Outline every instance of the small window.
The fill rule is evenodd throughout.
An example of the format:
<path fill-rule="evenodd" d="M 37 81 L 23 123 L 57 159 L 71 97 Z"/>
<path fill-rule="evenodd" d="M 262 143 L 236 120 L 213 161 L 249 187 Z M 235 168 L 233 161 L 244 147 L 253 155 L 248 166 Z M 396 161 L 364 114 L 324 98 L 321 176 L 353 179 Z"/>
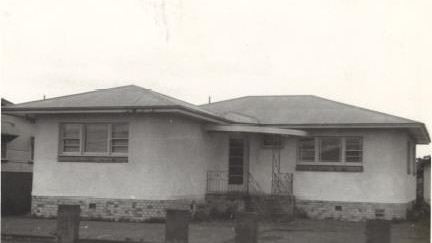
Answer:
<path fill-rule="evenodd" d="M 283 147 L 283 141 L 282 136 L 278 135 L 264 135 L 263 140 L 263 146 L 266 147 L 271 148 L 275 148 L 273 147 L 279 148 Z"/>
<path fill-rule="evenodd" d="M 36 138 L 32 137 L 30 139 L 30 160 L 31 162 L 34 161 L 34 153 L 35 139 Z"/>
<path fill-rule="evenodd" d="M 77 124 L 63 124 L 62 127 L 62 152 L 69 153 L 79 153 L 81 150 L 81 125 Z"/>
<path fill-rule="evenodd" d="M 113 124 L 112 127 L 112 132 L 111 136 L 112 138 L 111 149 L 112 153 L 127 153 L 128 151 L 128 142 L 129 132 L 127 124 Z"/>
<path fill-rule="evenodd" d="M 311 138 L 307 138 L 309 139 L 301 139 L 299 142 L 299 160 L 305 162 L 314 162 L 315 160 L 315 139 Z"/>
<path fill-rule="evenodd" d="M 341 140 L 338 138 L 323 138 L 321 139 L 320 140 L 320 161 L 325 162 L 340 162 L 341 160 L 341 150 L 342 152 L 341 144 Z"/>
<path fill-rule="evenodd" d="M 345 141 L 345 161 L 348 162 L 361 162 L 362 160 L 362 150 L 363 152 L 362 144 L 362 140 L 359 138 L 347 138 Z"/>

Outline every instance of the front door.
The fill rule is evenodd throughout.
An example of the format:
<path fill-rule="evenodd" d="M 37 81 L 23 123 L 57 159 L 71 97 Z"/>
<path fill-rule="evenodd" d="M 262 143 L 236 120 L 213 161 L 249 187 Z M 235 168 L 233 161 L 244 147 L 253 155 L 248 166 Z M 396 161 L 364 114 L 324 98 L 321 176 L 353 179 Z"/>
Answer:
<path fill-rule="evenodd" d="M 230 191 L 245 191 L 247 187 L 248 161 L 248 145 L 246 137 L 230 137 L 229 142 L 229 157 L 228 180 L 228 186 Z"/>

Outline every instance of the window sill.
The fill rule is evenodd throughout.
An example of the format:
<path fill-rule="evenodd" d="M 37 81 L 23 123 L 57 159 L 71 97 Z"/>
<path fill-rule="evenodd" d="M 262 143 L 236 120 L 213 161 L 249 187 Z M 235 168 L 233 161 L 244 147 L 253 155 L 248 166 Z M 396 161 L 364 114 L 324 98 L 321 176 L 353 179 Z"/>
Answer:
<path fill-rule="evenodd" d="M 128 157 L 126 156 L 121 157 L 105 156 L 71 156 L 59 155 L 58 158 L 58 162 L 73 162 L 94 163 L 128 163 Z"/>
<path fill-rule="evenodd" d="M 361 165 L 313 165 L 309 164 L 307 165 L 297 164 L 296 167 L 296 171 L 311 171 L 330 172 L 363 172 L 363 166 Z"/>

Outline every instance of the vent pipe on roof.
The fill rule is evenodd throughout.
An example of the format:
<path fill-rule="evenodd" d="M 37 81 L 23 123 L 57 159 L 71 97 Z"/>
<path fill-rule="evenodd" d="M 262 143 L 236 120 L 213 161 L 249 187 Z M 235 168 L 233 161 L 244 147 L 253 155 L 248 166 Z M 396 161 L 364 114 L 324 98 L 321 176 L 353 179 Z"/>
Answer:
<path fill-rule="evenodd" d="M 211 96 L 209 96 L 208 99 L 208 104 L 211 104 Z"/>
<path fill-rule="evenodd" d="M 43 100 L 47 99 L 46 98 L 45 94 L 44 96 L 43 94 Z"/>

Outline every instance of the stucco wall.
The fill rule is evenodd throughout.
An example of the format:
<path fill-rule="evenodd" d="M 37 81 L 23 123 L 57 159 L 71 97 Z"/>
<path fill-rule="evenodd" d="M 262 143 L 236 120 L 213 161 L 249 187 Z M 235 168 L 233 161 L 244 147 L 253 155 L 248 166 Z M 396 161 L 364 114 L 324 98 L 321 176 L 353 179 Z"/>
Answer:
<path fill-rule="evenodd" d="M 392 130 L 366 130 L 362 131 L 311 131 L 313 136 L 363 136 L 363 172 L 337 172 L 295 171 L 297 156 L 297 139 L 285 136 L 285 145 L 281 152 L 281 172 L 289 172 L 294 173 L 294 194 L 298 199 L 309 200 L 388 203 L 404 203 L 415 200 L 415 176 L 407 173 L 407 143 L 408 137 L 405 132 Z M 251 137 L 250 171 L 268 193 L 271 189 L 271 175 L 272 151 L 261 146 L 261 136 L 255 135 Z"/>
<path fill-rule="evenodd" d="M 208 170 L 228 170 L 228 133 L 209 133 L 203 130 L 202 125 L 199 121 L 172 115 L 153 115 L 137 114 L 131 115 L 68 116 L 43 116 L 38 118 L 36 125 L 36 145 L 33 196 L 72 196 L 126 199 L 130 198 L 152 200 L 164 200 L 193 198 L 202 199 L 206 191 L 206 175 Z M 415 176 L 407 174 L 406 162 L 408 133 L 392 130 L 365 130 L 361 131 L 312 131 L 312 135 L 321 136 L 363 136 L 363 172 L 303 172 L 295 170 L 297 151 L 297 139 L 292 137 L 284 137 L 284 146 L 281 152 L 281 172 L 290 172 L 294 174 L 294 194 L 298 199 L 307 200 L 388 203 L 406 203 L 415 199 Z M 129 162 L 124 164 L 106 163 L 97 163 L 57 162 L 59 122 L 99 122 L 113 122 L 124 121 L 130 123 Z M 251 135 L 246 135 L 249 139 L 249 170 L 264 191 L 271 192 L 272 149 L 262 148 L 262 135 Z"/>
<path fill-rule="evenodd" d="M 430 206 L 430 194 L 431 190 L 430 185 L 431 187 L 431 182 L 430 177 L 431 167 L 430 163 L 425 165 L 423 173 L 423 195 L 425 202 L 427 202 Z"/>
<path fill-rule="evenodd" d="M 191 198 L 203 198 L 206 186 L 205 182 L 209 155 L 208 140 L 207 134 L 198 121 L 172 115 L 117 115 L 81 116 L 42 116 L 37 119 L 36 128 L 36 147 L 33 189 L 32 196 L 74 196 L 125 199 L 131 198 L 153 200 L 161 200 Z M 58 150 L 59 122 L 120 122 L 129 122 L 129 163 L 97 163 L 57 162 Z"/>

